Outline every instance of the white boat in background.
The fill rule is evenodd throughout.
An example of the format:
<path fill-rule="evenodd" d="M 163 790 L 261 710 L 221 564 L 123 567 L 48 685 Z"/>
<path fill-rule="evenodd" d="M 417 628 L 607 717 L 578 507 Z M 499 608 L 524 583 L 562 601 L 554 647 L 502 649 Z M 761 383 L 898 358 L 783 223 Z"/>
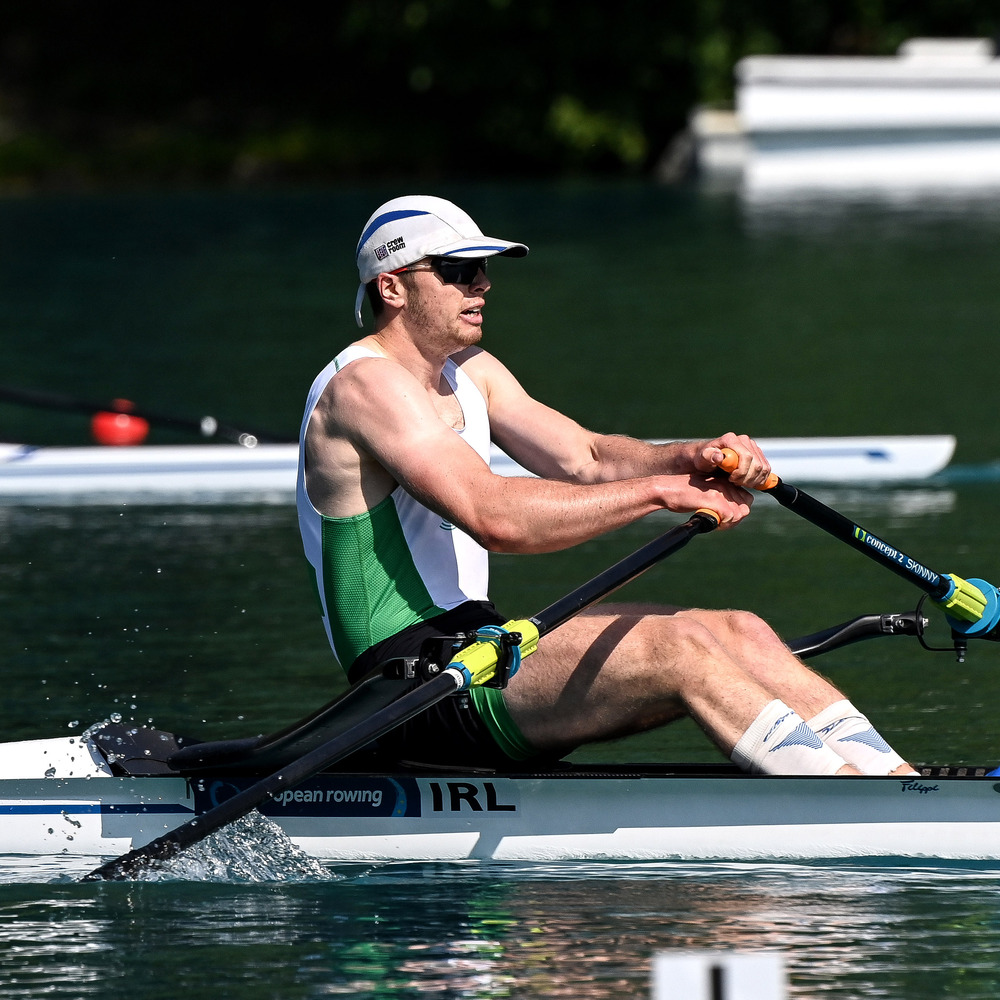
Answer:
<path fill-rule="evenodd" d="M 984 768 L 924 768 L 919 778 L 777 777 L 743 775 L 731 765 L 559 765 L 515 774 L 455 771 L 327 772 L 282 792 L 260 809 L 306 854 L 327 861 L 498 859 L 507 861 L 806 860 L 824 858 L 1000 860 L 1000 783 Z M 178 747 L 173 734 L 114 723 L 85 739 L 75 736 L 0 745 L 0 854 L 108 858 L 144 845 L 253 783 L 253 776 L 224 768 L 180 775 L 162 763 Z"/>
<path fill-rule="evenodd" d="M 82 504 L 186 502 L 201 503 L 226 502 L 288 503 L 293 501 L 297 466 L 297 444 L 259 444 L 252 448 L 234 444 L 220 444 L 54 447 L 40 447 L 0 444 L 0 503 Z"/>
<path fill-rule="evenodd" d="M 201 503 L 223 502 L 292 503 L 298 462 L 296 444 L 258 444 L 255 448 L 223 444 L 171 445 L 141 445 L 129 447 L 37 447 L 0 443 L 0 502 L 8 504 L 149 503 L 178 502 Z M 951 459 L 957 442 L 952 435 L 894 436 L 759 439 L 777 474 L 794 483 L 847 483 L 920 481 L 942 470 Z M 529 474 L 500 450 L 494 448 L 490 465 L 499 474 L 510 476 Z"/>

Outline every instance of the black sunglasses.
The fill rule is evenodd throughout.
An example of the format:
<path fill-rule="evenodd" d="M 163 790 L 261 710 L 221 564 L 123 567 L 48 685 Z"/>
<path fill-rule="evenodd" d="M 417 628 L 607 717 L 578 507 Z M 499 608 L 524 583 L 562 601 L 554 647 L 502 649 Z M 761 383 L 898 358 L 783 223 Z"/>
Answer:
<path fill-rule="evenodd" d="M 431 270 L 438 274 L 444 283 L 465 285 L 472 284 L 481 270 L 485 275 L 487 268 L 488 258 L 459 259 L 455 258 L 431 257 L 426 262 L 410 265 L 390 272 L 396 274 L 417 270 Z"/>

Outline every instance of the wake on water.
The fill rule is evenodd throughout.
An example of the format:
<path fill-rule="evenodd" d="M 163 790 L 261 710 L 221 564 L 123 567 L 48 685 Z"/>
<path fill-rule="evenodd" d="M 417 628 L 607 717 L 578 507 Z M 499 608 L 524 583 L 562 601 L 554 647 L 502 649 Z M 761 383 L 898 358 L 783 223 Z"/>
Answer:
<path fill-rule="evenodd" d="M 270 819 L 255 811 L 231 823 L 168 860 L 155 862 L 139 877 L 141 881 L 157 882 L 174 881 L 224 882 L 299 882 L 332 881 L 338 878 L 320 863 L 297 847 Z"/>
<path fill-rule="evenodd" d="M 168 860 L 150 860 L 145 868 L 132 877 L 130 881 L 164 883 L 169 882 L 248 883 L 303 883 L 339 881 L 346 876 L 336 874 L 297 847 L 275 824 L 255 810 Z M 32 883 L 75 884 L 95 868 L 97 858 L 64 855 L 42 856 L 9 856 L 0 856 L 0 885 Z"/>

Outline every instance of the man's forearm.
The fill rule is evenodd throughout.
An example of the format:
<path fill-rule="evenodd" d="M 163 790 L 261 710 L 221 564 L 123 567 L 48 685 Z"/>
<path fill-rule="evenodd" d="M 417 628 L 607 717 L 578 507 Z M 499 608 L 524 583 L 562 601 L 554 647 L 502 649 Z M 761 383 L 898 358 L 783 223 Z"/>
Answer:
<path fill-rule="evenodd" d="M 585 473 L 585 482 L 609 482 L 652 475 L 685 475 L 695 471 L 694 456 L 707 442 L 679 441 L 656 444 L 629 437 L 616 435 L 600 435 L 595 438 L 593 449 L 594 461 Z"/>

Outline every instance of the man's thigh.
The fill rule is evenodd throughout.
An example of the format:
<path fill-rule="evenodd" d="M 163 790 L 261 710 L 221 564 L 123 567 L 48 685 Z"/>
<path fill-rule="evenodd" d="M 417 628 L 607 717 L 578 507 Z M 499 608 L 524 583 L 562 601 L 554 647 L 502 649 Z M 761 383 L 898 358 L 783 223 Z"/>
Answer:
<path fill-rule="evenodd" d="M 650 685 L 650 672 L 664 667 L 672 652 L 662 647 L 670 642 L 671 618 L 687 618 L 689 613 L 668 607 L 643 605 L 605 605 L 581 614 L 541 638 L 537 651 L 526 659 L 504 693 L 513 721 L 532 744 L 544 750 L 639 732 L 687 714 L 681 700 L 671 696 L 669 681 Z"/>

